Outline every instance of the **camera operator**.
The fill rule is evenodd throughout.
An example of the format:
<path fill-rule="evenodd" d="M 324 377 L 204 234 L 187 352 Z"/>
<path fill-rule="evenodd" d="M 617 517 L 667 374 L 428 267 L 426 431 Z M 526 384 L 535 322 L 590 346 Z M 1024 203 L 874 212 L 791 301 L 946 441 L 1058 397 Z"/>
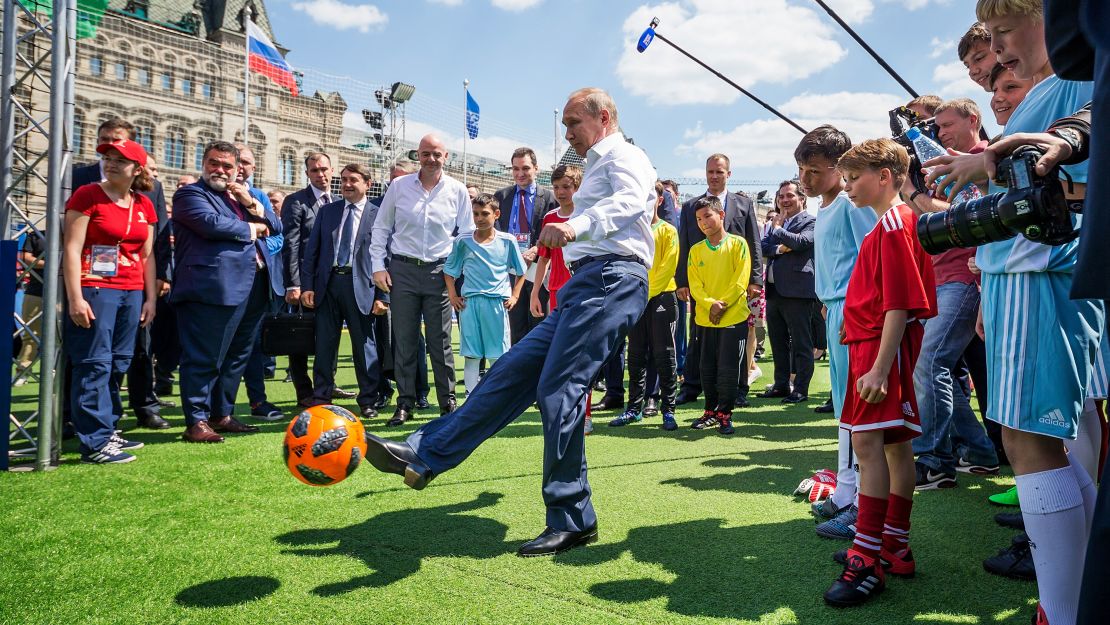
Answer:
<path fill-rule="evenodd" d="M 975 257 L 983 279 L 982 314 L 991 380 L 989 418 L 1003 424 L 1003 441 L 1015 473 L 1019 500 L 1037 574 L 1040 602 L 1037 615 L 1054 624 L 1075 622 L 1084 549 L 1093 514 L 1095 490 L 1090 474 L 1063 445 L 1080 435 L 1078 423 L 1105 313 L 1101 302 L 1069 299 L 1075 260 L 1076 241 L 1053 246 L 1039 244 L 1020 236 L 982 242 Z M 1062 80 L 1054 74 L 1045 43 L 1044 14 L 1040 0 L 1012 0 L 1005 3 L 978 0 L 977 16 L 992 34 L 992 48 L 998 61 L 1020 78 L 1032 79 L 1035 85 L 1010 118 L 1003 135 L 1043 131 L 1057 119 L 1075 111 L 1093 98 L 1093 84 Z M 936 167 L 926 178 L 931 182 L 945 175 L 944 186 L 954 194 L 968 183 L 985 178 L 990 151 L 977 155 L 945 156 L 924 163 Z M 1083 164 L 1065 167 L 1075 183 L 1073 191 L 1081 197 L 1087 178 L 1087 167 Z"/>
<path fill-rule="evenodd" d="M 980 300 L 977 277 L 968 269 L 968 259 L 975 255 L 975 248 L 956 247 L 933 256 L 933 266 L 937 287 L 938 317 L 926 322 L 920 358 L 913 374 L 922 424 L 922 435 L 912 442 L 916 457 L 916 488 L 921 491 L 956 486 L 957 458 L 954 445 L 957 439 L 966 449 L 960 463 L 961 470 L 979 474 L 997 474 L 999 462 L 995 447 L 973 413 L 969 397 L 960 381 L 961 373 L 960 358 L 974 339 Z M 982 116 L 978 106 L 970 99 L 962 98 L 942 103 L 934 112 L 940 143 L 946 148 L 965 153 L 980 153 L 986 148 L 988 142 L 979 140 Z M 949 209 L 948 204 L 916 189 L 908 180 L 902 192 L 914 210 L 920 213 Z"/>

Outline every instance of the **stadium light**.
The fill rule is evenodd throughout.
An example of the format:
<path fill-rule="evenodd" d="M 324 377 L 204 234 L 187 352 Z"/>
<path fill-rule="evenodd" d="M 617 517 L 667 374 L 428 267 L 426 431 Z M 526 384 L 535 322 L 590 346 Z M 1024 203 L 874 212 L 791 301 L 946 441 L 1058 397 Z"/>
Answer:
<path fill-rule="evenodd" d="M 409 101 L 412 97 L 415 91 L 415 86 L 401 82 L 396 82 L 392 85 L 391 90 L 390 97 L 394 103 L 399 104 Z"/>
<path fill-rule="evenodd" d="M 380 90 L 375 90 L 374 94 L 377 101 L 384 109 L 394 109 L 394 103 L 390 95 L 379 89 Z"/>
<path fill-rule="evenodd" d="M 363 109 L 362 114 L 364 122 L 376 130 L 381 130 L 383 127 L 383 117 L 381 112 L 375 111 L 371 111 L 368 109 Z"/>

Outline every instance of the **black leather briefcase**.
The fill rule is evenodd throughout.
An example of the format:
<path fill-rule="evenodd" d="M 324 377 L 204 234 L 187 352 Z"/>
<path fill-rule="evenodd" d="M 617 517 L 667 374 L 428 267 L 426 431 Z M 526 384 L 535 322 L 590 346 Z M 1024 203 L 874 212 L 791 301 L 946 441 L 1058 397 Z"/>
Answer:
<path fill-rule="evenodd" d="M 261 329 L 262 351 L 269 356 L 288 355 L 313 355 L 315 351 L 314 313 L 305 311 L 299 308 L 296 312 L 279 312 L 266 314 L 263 319 Z"/>

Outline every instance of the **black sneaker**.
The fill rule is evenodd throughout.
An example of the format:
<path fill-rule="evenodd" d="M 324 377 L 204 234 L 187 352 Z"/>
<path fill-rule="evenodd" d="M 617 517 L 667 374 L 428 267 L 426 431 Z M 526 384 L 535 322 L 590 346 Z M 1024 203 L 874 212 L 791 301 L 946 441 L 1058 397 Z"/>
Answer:
<path fill-rule="evenodd" d="M 986 571 L 993 574 L 1014 579 L 1036 581 L 1036 574 L 1029 541 L 1027 534 L 1019 534 L 1012 539 L 1012 544 L 1007 548 L 1000 550 L 998 554 L 983 561 L 983 566 Z"/>
<path fill-rule="evenodd" d="M 94 452 L 86 452 L 82 453 L 80 459 L 82 463 L 91 464 L 115 464 L 128 463 L 136 460 L 135 456 L 121 450 L 120 446 L 114 442 L 110 441 L 106 445 L 99 450 Z"/>
<path fill-rule="evenodd" d="M 885 587 L 885 575 L 878 559 L 866 556 L 853 549 L 848 551 L 846 558 L 847 562 L 842 574 L 823 595 L 827 604 L 837 607 L 850 607 L 862 604 L 874 595 L 882 591 Z"/>
<path fill-rule="evenodd" d="M 113 433 L 109 439 L 110 444 L 115 444 L 121 451 L 131 451 L 142 448 L 144 447 L 144 443 L 139 441 L 133 441 L 125 439 L 118 433 Z"/>
<path fill-rule="evenodd" d="M 734 434 L 735 430 L 732 424 L 732 414 L 724 412 L 717 412 L 716 416 L 718 423 L 718 433 L 724 435 L 729 435 Z"/>
<path fill-rule="evenodd" d="M 284 419 L 284 413 L 273 404 L 268 401 L 264 401 L 251 406 L 251 417 L 261 421 L 270 422 L 278 421 Z"/>
<path fill-rule="evenodd" d="M 700 430 L 714 427 L 718 422 L 717 416 L 715 412 L 707 409 L 703 413 L 703 415 L 696 420 L 691 426 L 693 429 Z"/>
<path fill-rule="evenodd" d="M 1001 526 L 1021 531 L 1025 530 L 1024 520 L 1021 512 L 1017 512 L 1015 513 L 999 513 L 994 516 L 996 523 Z"/>
<path fill-rule="evenodd" d="M 957 459 L 956 471 L 963 473 L 967 473 L 977 475 L 995 475 L 999 474 L 1000 468 L 998 464 L 989 465 L 972 463 L 961 457 Z"/>
<path fill-rule="evenodd" d="M 915 462 L 916 478 L 916 483 L 915 490 L 920 491 L 938 489 L 953 488 L 957 486 L 955 473 L 937 472 L 923 463 Z"/>

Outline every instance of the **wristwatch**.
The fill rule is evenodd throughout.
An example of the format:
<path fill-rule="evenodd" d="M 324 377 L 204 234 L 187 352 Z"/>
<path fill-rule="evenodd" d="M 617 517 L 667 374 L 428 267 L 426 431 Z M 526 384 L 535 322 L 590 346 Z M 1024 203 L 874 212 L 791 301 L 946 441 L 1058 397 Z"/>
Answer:
<path fill-rule="evenodd" d="M 1072 153 L 1070 156 L 1078 155 L 1082 150 L 1084 141 L 1082 135 L 1074 129 L 1065 127 L 1051 129 L 1047 132 L 1062 139 L 1071 146 Z"/>

